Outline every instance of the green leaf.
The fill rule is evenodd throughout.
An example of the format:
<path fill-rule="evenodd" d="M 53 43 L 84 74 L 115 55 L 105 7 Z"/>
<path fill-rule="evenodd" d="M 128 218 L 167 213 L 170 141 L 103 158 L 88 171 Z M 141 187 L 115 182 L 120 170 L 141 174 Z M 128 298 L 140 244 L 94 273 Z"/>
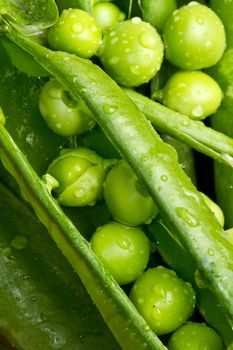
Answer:
<path fill-rule="evenodd" d="M 56 22 L 58 15 L 58 10 L 56 4 L 54 0 L 0 0 L 0 15 L 9 18 L 14 21 L 17 26 L 26 27 L 24 26 L 31 27 L 32 33 L 34 28 L 41 29 L 48 28 Z"/>
<path fill-rule="evenodd" d="M 1 332 L 8 341 L 18 349 L 29 350 L 61 349 L 66 350 L 90 350 L 94 349 L 99 350 L 105 348 L 111 350 L 119 350 L 120 348 L 107 327 L 78 277 L 51 239 L 46 230 L 38 221 L 36 217 L 0 183 L 0 310 L 0 326 Z"/>

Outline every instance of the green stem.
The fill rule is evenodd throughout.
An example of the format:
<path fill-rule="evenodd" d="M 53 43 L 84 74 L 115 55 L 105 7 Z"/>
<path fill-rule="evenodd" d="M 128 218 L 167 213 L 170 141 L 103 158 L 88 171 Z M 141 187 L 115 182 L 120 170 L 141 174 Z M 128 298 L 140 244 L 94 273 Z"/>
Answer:
<path fill-rule="evenodd" d="M 206 127 L 203 122 L 193 120 L 186 116 L 172 110 L 130 89 L 123 88 L 126 93 L 151 122 L 158 131 L 168 134 L 185 143 L 198 151 L 205 154 L 221 163 L 224 163 L 233 167 L 233 139 L 209 127 Z"/>
<path fill-rule="evenodd" d="M 222 237 L 222 229 L 211 211 L 206 205 L 202 197 L 181 168 L 177 160 L 177 155 L 172 147 L 164 143 L 143 115 L 115 82 L 100 68 L 89 61 L 63 52 L 55 52 L 40 46 L 30 41 L 22 35 L 12 31 L 6 36 L 35 57 L 40 64 L 60 81 L 75 97 L 82 98 L 87 104 L 101 127 L 123 157 L 127 160 L 144 184 L 159 207 L 163 216 L 167 218 L 176 230 L 176 234 L 185 248 L 190 254 L 203 274 L 228 315 L 233 326 L 233 246 Z"/>

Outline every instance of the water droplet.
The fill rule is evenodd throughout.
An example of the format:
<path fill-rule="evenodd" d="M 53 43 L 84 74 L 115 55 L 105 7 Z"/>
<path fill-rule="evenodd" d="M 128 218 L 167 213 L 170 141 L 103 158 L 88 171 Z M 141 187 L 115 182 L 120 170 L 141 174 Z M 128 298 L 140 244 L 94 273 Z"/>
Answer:
<path fill-rule="evenodd" d="M 114 56 L 109 59 L 109 63 L 110 65 L 117 64 L 119 62 L 119 58 L 116 56 Z"/>
<path fill-rule="evenodd" d="M 213 256 L 214 256 L 215 253 L 213 249 L 209 248 L 208 251 L 208 255 Z"/>
<path fill-rule="evenodd" d="M 138 75 L 139 73 L 139 65 L 131 65 L 130 68 L 130 70 L 133 74 Z"/>
<path fill-rule="evenodd" d="M 205 47 L 209 48 L 210 47 L 212 43 L 211 40 L 207 40 L 205 43 Z"/>
<path fill-rule="evenodd" d="M 161 181 L 166 182 L 168 179 L 167 175 L 163 175 L 159 178 L 161 178 Z"/>
<path fill-rule="evenodd" d="M 202 116 L 204 111 L 203 112 L 203 107 L 200 105 L 195 106 L 192 110 L 192 115 L 195 117 L 200 117 Z"/>
<path fill-rule="evenodd" d="M 156 307 L 155 305 L 152 312 L 152 318 L 156 320 L 159 320 L 161 317 L 161 310 L 157 308 Z"/>
<path fill-rule="evenodd" d="M 79 23 L 74 23 L 72 26 L 72 31 L 76 34 L 80 34 L 83 30 L 83 26 Z"/>
<path fill-rule="evenodd" d="M 106 104 L 106 105 L 103 106 L 103 109 L 105 113 L 111 114 L 115 112 L 116 108 L 115 106 Z"/>
<path fill-rule="evenodd" d="M 142 21 L 140 17 L 133 17 L 131 20 L 131 22 L 134 24 L 138 24 L 142 22 L 140 21 Z"/>
<path fill-rule="evenodd" d="M 199 222 L 192 213 L 191 214 L 187 208 L 179 207 L 177 207 L 176 210 L 177 215 L 187 224 L 191 227 L 197 227 L 199 224 Z"/>
<path fill-rule="evenodd" d="M 82 188 L 78 188 L 80 189 L 76 190 L 74 194 L 76 198 L 80 198 L 84 196 L 85 192 Z"/>
<path fill-rule="evenodd" d="M 196 22 L 201 25 L 204 23 L 203 18 L 199 17 L 196 17 Z"/>
<path fill-rule="evenodd" d="M 114 36 L 111 41 L 111 45 L 112 45 L 116 44 L 119 39 L 117 36 Z"/>
<path fill-rule="evenodd" d="M 142 33 L 139 40 L 142 46 L 149 49 L 154 49 L 156 47 L 157 43 L 156 37 L 152 34 L 147 32 L 143 32 L 145 33 Z"/>
<path fill-rule="evenodd" d="M 186 120 L 185 119 L 182 123 L 183 126 L 189 126 L 190 125 L 190 121 Z"/>
<path fill-rule="evenodd" d="M 119 247 L 126 250 L 129 249 L 130 245 L 131 245 L 129 240 L 126 238 L 121 238 L 117 240 L 117 245 L 118 243 Z"/>
<path fill-rule="evenodd" d="M 144 299 L 142 298 L 138 298 L 137 303 L 141 305 L 142 304 L 144 303 Z"/>
<path fill-rule="evenodd" d="M 27 238 L 23 236 L 16 236 L 11 242 L 11 246 L 15 248 L 16 249 L 20 249 L 18 250 L 24 249 L 27 245 Z"/>

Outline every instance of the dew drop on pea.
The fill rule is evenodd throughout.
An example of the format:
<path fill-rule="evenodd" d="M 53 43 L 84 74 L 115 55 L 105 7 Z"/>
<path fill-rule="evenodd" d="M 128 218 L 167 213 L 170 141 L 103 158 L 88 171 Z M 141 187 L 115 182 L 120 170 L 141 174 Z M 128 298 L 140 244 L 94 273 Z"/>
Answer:
<path fill-rule="evenodd" d="M 156 308 L 156 306 L 153 306 L 152 314 L 152 318 L 156 320 L 159 320 L 161 316 L 161 312 L 160 309 Z"/>
<path fill-rule="evenodd" d="M 138 75 L 139 73 L 139 66 L 137 65 L 131 65 L 130 68 L 130 70 L 133 74 Z"/>
<path fill-rule="evenodd" d="M 74 194 L 76 198 L 80 198 L 84 196 L 85 192 L 81 187 L 80 189 L 76 190 Z"/>
<path fill-rule="evenodd" d="M 202 116 L 204 111 L 203 112 L 203 107 L 200 105 L 195 106 L 192 110 L 192 115 L 195 117 L 200 117 Z"/>
<path fill-rule="evenodd" d="M 118 246 L 121 248 L 126 250 L 129 249 L 130 245 L 130 241 L 129 240 L 125 238 L 124 239 L 120 238 L 122 239 L 118 239 L 117 242 Z"/>
<path fill-rule="evenodd" d="M 72 30 L 75 34 L 79 34 L 83 32 L 83 26 L 79 23 L 74 23 L 72 26 Z"/>
<path fill-rule="evenodd" d="M 157 44 L 157 41 L 154 35 L 152 35 L 152 33 L 145 32 L 140 35 L 140 39 L 139 40 L 141 45 L 145 48 L 151 49 L 155 49 Z"/>

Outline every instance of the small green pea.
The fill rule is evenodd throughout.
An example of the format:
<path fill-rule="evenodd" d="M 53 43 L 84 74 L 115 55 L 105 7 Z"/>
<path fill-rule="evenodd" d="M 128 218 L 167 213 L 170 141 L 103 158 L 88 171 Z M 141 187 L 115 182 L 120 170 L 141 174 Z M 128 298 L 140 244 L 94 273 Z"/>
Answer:
<path fill-rule="evenodd" d="M 220 337 L 214 330 L 203 323 L 188 322 L 188 323 L 179 328 L 171 337 L 168 343 L 168 349 L 171 350 L 223 350 L 224 348 L 223 343 Z"/>
<path fill-rule="evenodd" d="M 98 228 L 92 237 L 90 243 L 92 249 L 103 264 L 103 265 L 107 267 L 117 282 L 121 285 L 132 282 L 139 277 L 146 267 L 149 259 L 150 251 L 150 245 L 149 240 L 141 228 L 130 227 L 113 221 Z"/>
<path fill-rule="evenodd" d="M 82 10 L 69 8 L 63 11 L 55 25 L 50 28 L 48 34 L 48 41 L 51 48 L 55 50 L 59 50 L 67 52 L 76 54 L 81 57 L 85 58 L 89 58 L 95 54 L 96 54 L 101 42 L 101 31 L 99 27 L 93 18 L 86 12 Z"/>

